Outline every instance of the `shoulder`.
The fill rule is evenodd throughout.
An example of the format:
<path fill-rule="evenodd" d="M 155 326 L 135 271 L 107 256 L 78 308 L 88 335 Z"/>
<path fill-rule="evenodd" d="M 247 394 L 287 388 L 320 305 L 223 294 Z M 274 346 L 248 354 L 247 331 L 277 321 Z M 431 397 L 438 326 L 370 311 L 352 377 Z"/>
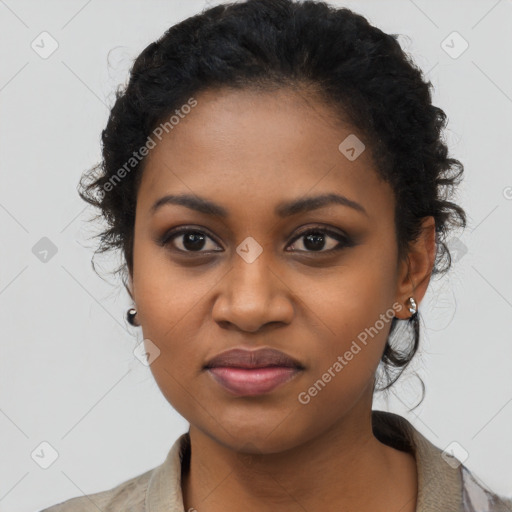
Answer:
<path fill-rule="evenodd" d="M 512 497 L 501 496 L 491 490 L 471 471 L 463 464 L 464 458 L 458 459 L 450 447 L 442 448 L 434 444 L 410 423 L 406 418 L 390 412 L 373 410 L 372 415 L 374 431 L 379 440 L 397 449 L 413 452 L 417 463 L 418 485 L 418 511 L 435 510 L 457 510 L 461 512 L 512 512 Z"/>
<path fill-rule="evenodd" d="M 98 512 L 98 510 L 105 512 L 139 512 L 145 510 L 144 504 L 149 481 L 156 468 L 154 468 L 146 472 L 123 482 L 111 489 L 92 494 L 75 497 L 41 510 L 40 512 Z"/>
<path fill-rule="evenodd" d="M 464 512 L 512 512 L 512 498 L 507 498 L 499 495 L 493 492 L 489 489 L 465 466 L 461 464 L 462 490 L 462 494 L 463 508 Z"/>
<path fill-rule="evenodd" d="M 170 505 L 172 510 L 181 510 L 183 506 L 180 483 L 180 476 L 182 468 L 182 461 L 188 464 L 190 457 L 190 440 L 187 432 L 178 437 L 169 450 L 166 458 L 161 464 L 110 489 L 92 494 L 75 497 L 41 510 L 37 512 L 154 512 L 168 510 Z"/>

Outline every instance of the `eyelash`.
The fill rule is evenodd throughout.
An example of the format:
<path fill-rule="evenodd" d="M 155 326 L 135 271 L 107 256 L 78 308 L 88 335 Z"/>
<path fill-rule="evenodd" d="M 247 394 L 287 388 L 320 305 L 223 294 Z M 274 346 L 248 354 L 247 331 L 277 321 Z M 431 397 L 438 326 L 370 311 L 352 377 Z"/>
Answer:
<path fill-rule="evenodd" d="M 317 251 L 307 250 L 300 250 L 294 252 L 313 254 L 328 254 L 339 251 L 345 248 L 351 247 L 355 245 L 351 239 L 345 235 L 326 228 L 318 227 L 313 227 L 303 231 L 293 238 L 289 245 L 293 245 L 298 240 L 310 234 L 321 234 L 333 238 L 338 241 L 338 245 L 328 250 L 321 250 Z M 159 244 L 164 247 L 171 246 L 172 241 L 182 235 L 188 233 L 194 233 L 204 235 L 212 240 L 216 243 L 214 239 L 205 232 L 191 227 L 184 226 L 167 233 L 159 240 Z M 170 249 L 177 252 L 187 254 L 207 254 L 213 252 L 223 252 L 218 250 L 212 251 L 191 251 L 179 249 L 173 246 Z"/>

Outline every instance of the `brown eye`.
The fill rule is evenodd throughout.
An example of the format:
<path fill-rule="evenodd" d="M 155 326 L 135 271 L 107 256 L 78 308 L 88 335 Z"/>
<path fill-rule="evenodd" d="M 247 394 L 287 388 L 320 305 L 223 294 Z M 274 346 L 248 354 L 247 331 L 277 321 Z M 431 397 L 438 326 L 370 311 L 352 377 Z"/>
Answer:
<path fill-rule="evenodd" d="M 212 238 L 202 231 L 184 227 L 166 234 L 160 242 L 162 246 L 172 246 L 173 249 L 183 252 L 212 252 L 210 251 L 221 252 L 216 249 L 217 245 Z M 209 241 L 214 242 L 213 244 L 207 242 Z"/>
<path fill-rule="evenodd" d="M 354 245 L 350 238 L 340 233 L 323 228 L 311 228 L 306 231 L 304 231 L 294 238 L 291 245 L 292 251 L 310 253 L 327 253 L 340 250 L 345 247 L 350 247 Z M 220 246 L 210 236 L 203 231 L 189 227 L 182 227 L 165 234 L 159 242 L 163 246 L 180 253 L 202 253 L 221 252 L 224 250 L 217 248 Z M 301 243 L 297 243 L 300 239 Z"/>
<path fill-rule="evenodd" d="M 342 234 L 329 230 L 321 228 L 313 228 L 299 234 L 294 240 L 292 245 L 295 245 L 297 240 L 303 240 L 301 245 L 305 248 L 303 249 L 298 248 L 298 252 L 327 252 L 336 251 L 348 246 L 352 246 L 353 244 L 349 238 Z"/>

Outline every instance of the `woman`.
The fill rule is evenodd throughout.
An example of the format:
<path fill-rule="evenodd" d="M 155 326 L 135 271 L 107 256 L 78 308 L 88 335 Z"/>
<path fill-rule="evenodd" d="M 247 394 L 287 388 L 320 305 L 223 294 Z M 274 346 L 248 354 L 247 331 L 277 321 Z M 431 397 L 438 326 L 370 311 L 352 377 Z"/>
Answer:
<path fill-rule="evenodd" d="M 127 319 L 143 330 L 145 358 L 165 398 L 190 424 L 190 429 L 175 442 L 162 465 L 106 491 L 72 499 L 49 508 L 45 512 L 112 511 L 346 510 L 369 511 L 512 511 L 512 502 L 483 487 L 454 456 L 431 443 L 402 416 L 372 409 L 373 392 L 391 387 L 417 352 L 420 334 L 418 309 L 433 274 L 447 271 L 451 258 L 444 240 L 453 227 L 465 227 L 465 211 L 449 199 L 463 172 L 462 163 L 450 157 L 441 137 L 447 115 L 431 103 L 430 85 L 393 37 L 370 25 L 363 16 L 319 2 L 283 0 L 251 0 L 213 7 L 174 26 L 136 58 L 127 87 L 119 92 L 103 136 L 103 162 L 82 180 L 81 198 L 100 209 L 109 226 L 101 235 L 101 250 L 122 249 L 127 290 L 134 302 Z M 397 349 L 397 341 L 406 343 L 407 349 Z"/>

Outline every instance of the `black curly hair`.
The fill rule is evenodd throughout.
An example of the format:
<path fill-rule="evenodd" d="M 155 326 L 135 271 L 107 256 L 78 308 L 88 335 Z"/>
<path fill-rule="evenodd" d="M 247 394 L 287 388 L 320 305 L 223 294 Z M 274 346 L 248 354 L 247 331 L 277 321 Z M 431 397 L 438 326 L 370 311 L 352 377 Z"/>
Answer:
<path fill-rule="evenodd" d="M 102 132 L 102 162 L 86 172 L 81 178 L 78 189 L 83 200 L 100 209 L 101 214 L 109 227 L 97 235 L 101 242 L 95 254 L 121 248 L 124 261 L 113 273 L 132 271 L 134 227 L 137 193 L 146 160 L 144 156 L 155 129 L 165 123 L 168 132 L 170 115 L 190 109 L 191 99 L 201 91 L 224 88 L 267 90 L 289 88 L 309 92 L 325 100 L 334 116 L 347 121 L 364 137 L 366 146 L 370 149 L 378 175 L 392 186 L 396 198 L 395 221 L 399 258 L 406 258 L 409 244 L 419 236 L 422 217 L 433 216 L 435 220 L 437 251 L 432 275 L 446 272 L 452 264 L 446 238 L 452 227 L 466 227 L 466 215 L 461 207 L 449 200 L 462 177 L 464 167 L 458 160 L 449 157 L 442 135 L 446 122 L 446 113 L 431 103 L 431 85 L 400 46 L 397 35 L 390 35 L 369 24 L 366 18 L 346 8 L 336 8 L 322 1 L 264 0 L 247 0 L 212 7 L 171 27 L 157 40 L 146 47 L 133 63 L 127 84 L 118 88 L 106 127 Z M 379 366 L 388 382 L 381 390 L 386 390 L 398 379 L 417 351 L 420 337 L 419 318 L 415 313 L 408 322 L 393 317 L 390 333 Z M 406 322 L 406 329 L 412 327 L 413 341 L 403 351 L 392 347 L 398 322 Z"/>

